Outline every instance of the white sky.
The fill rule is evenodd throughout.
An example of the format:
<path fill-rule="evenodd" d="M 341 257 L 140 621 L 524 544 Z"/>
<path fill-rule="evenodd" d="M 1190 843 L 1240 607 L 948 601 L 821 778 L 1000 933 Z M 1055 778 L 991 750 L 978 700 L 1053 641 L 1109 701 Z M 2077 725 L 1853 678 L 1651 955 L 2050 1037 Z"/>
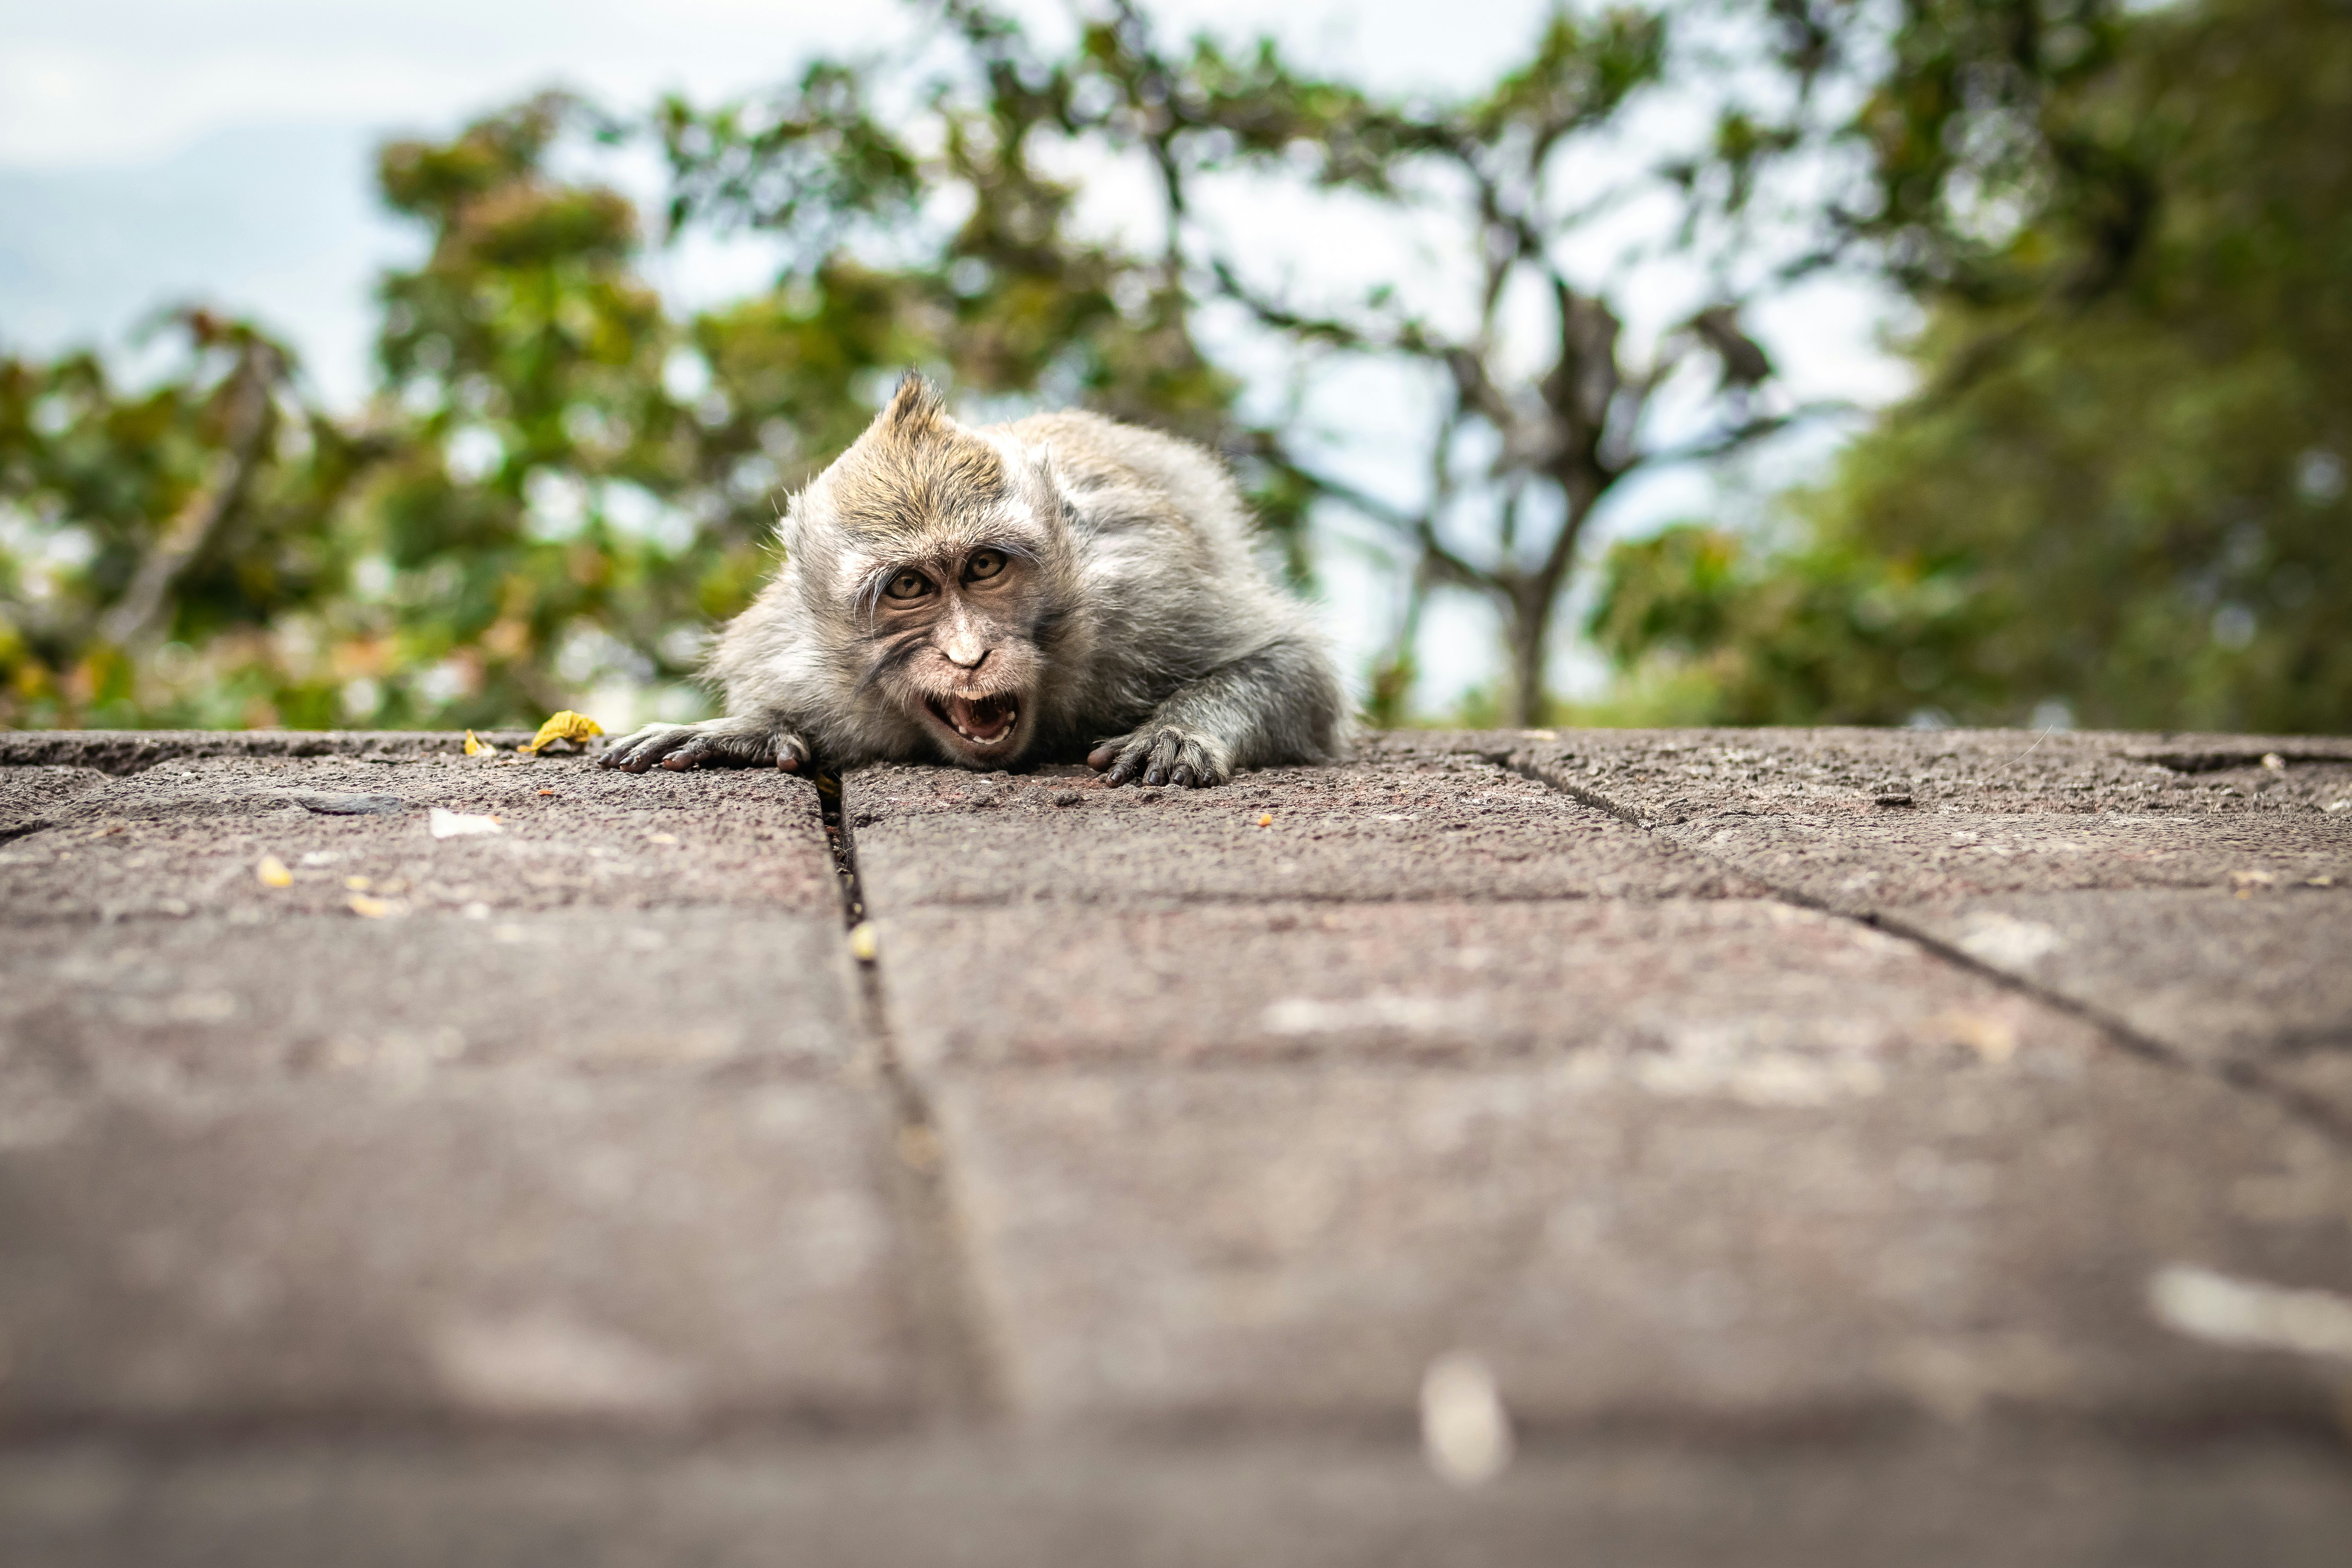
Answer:
<path fill-rule="evenodd" d="M 0 345 L 41 351 L 83 342 L 116 345 L 157 306 L 195 298 L 256 315 L 296 342 L 321 391 L 345 404 L 364 394 L 373 274 L 409 254 L 414 241 L 372 206 L 370 148 L 390 132 L 437 132 L 546 84 L 572 86 L 625 110 L 674 89 L 708 102 L 776 82 L 812 53 L 882 46 L 905 36 L 910 14 L 893 0 L 670 0 L 660 6 L 541 0 L 83 0 L 77 5 L 0 0 Z M 1547 0 L 1308 0 L 1279 6 L 1240 0 L 1164 0 L 1154 8 L 1168 32 L 1276 33 L 1305 56 L 1395 86 L 1468 88 L 1525 47 Z M 1807 390 L 1875 401 L 1900 389 L 1900 373 L 1873 344 L 1882 303 L 1850 287 L 1780 307 L 1772 345 Z M 1481 614 L 1458 605 L 1434 617 L 1423 646 L 1423 702 L 1435 707 L 1492 670 L 1491 628 Z M 1376 578 L 1335 558 L 1328 563 L 1333 623 L 1353 660 L 1377 643 L 1384 600 Z M 1697 475 L 1650 482 L 1615 506 L 1603 531 L 1622 536 L 1706 507 L 1715 491 Z M 656 273 L 676 292 L 699 295 L 756 278 L 741 257 L 669 257 Z M 1311 288 L 1321 272 L 1309 232 L 1271 237 L 1282 275 Z M 1828 443 L 1816 439 L 1770 466 L 1776 479 L 1817 462 Z M 1591 685 L 1594 667 L 1567 652 L 1559 673 L 1572 688 Z M 1065 13 L 1047 0 L 1020 7 L 1047 23 Z M 1365 411 L 1369 427 L 1400 417 L 1392 408 Z"/>

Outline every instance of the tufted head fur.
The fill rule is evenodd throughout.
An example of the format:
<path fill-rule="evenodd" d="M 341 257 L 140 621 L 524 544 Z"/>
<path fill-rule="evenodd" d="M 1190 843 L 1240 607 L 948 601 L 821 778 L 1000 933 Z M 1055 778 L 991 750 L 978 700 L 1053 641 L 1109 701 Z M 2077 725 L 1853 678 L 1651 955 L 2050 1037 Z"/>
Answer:
<path fill-rule="evenodd" d="M 843 704 L 872 732 L 854 739 L 887 750 L 929 750 L 963 766 L 1008 767 L 1028 752 L 1067 683 L 1050 679 L 1073 634 L 1076 566 L 1048 454 L 1006 437 L 978 435 L 949 416 L 935 387 L 910 374 L 861 437 L 795 500 L 783 530 L 803 603 Z"/>

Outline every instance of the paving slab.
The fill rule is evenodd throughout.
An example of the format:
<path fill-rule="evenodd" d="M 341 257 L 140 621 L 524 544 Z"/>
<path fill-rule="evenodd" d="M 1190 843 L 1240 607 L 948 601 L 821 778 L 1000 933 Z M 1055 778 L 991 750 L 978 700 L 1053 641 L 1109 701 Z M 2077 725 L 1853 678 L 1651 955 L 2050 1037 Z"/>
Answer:
<path fill-rule="evenodd" d="M 1726 811 L 1867 814 L 1892 809 L 1971 814 L 2066 814 L 2090 812 L 2323 813 L 2338 800 L 2352 800 L 2352 741 L 2344 738 L 2178 735 L 1987 730 L 1928 731 L 1826 728 L 1778 730 L 1455 731 L 1417 737 L 1403 731 L 1374 741 L 1375 754 L 1471 753 L 1498 757 L 1569 791 L 1656 825 Z M 1881 805 L 1901 796 L 1907 806 Z"/>
<path fill-rule="evenodd" d="M 94 768 L 79 766 L 0 766 L 0 842 L 37 827 L 58 804 L 108 782 L 109 775 Z"/>
<path fill-rule="evenodd" d="M 215 916 L 261 920 L 351 911 L 353 892 L 390 910 L 509 912 L 583 906 L 608 910 L 713 905 L 815 913 L 837 908 L 837 885 L 811 784 L 771 770 L 719 770 L 630 775 L 607 772 L 581 758 L 326 755 L 173 759 L 59 798 L 0 848 L 0 923 Z M 496 832 L 436 838 L 430 827 L 432 808 L 499 819 Z M 290 886 L 267 887 L 257 874 L 263 856 L 274 856 L 291 876 Z"/>
<path fill-rule="evenodd" d="M 2193 1063 L 2255 1073 L 2326 1109 L 2352 1131 L 2352 889 L 2315 889 L 2292 883 L 2249 882 L 2231 893 L 2214 889 L 2091 891 L 1969 899 L 1909 906 L 1903 922 L 2041 989 L 2081 1002 Z"/>
<path fill-rule="evenodd" d="M 560 911 L 476 921 L 434 913 L 385 921 L 318 915 L 242 925 L 221 918 L 18 928 L 0 949 L 0 1128 L 82 1095 L 357 1074 L 406 1080 L 494 1069 L 614 1072 L 756 1068 L 820 1074 L 840 1070 L 856 1050 L 855 982 L 836 917 L 665 909 L 620 914 Z"/>
<path fill-rule="evenodd" d="M 86 766 L 117 775 L 134 773 L 162 763 L 200 758 L 305 758 L 332 756 L 404 758 L 464 755 L 466 731 L 0 731 L 0 769 L 47 765 Z M 477 731 L 477 740 L 509 752 L 532 738 L 531 731 L 496 730 Z"/>
<path fill-rule="evenodd" d="M 1970 895 L 2097 889 L 2312 886 L 2352 890 L 2352 815 L 2287 814 L 2063 814 L 1963 815 L 1895 813 L 1842 819 L 1790 813 L 1706 816 L 1662 827 L 1661 836 L 1723 860 L 1770 885 L 1856 913 L 1897 909 L 1926 900 Z"/>
<path fill-rule="evenodd" d="M 1775 902 L 1745 900 L 1554 900 L 1505 905 L 1444 900 L 1368 904 L 1290 902 L 1076 910 L 1065 905 L 914 910 L 878 919 L 880 964 L 890 1017 L 907 1059 L 926 1067 L 1380 1059 L 1463 1065 L 1597 1051 L 1654 1074 L 1727 1072 L 1759 1094 L 1830 1092 L 1841 1073 L 1870 1075 L 1913 1052 L 2082 1054 L 2093 1032 L 1987 980 L 1858 923 Z"/>
<path fill-rule="evenodd" d="M 1565 1435 L 1642 1431 L 1769 1442 L 1930 1414 L 1958 1421 L 2002 1411 L 2175 1429 L 2244 1422 L 2329 1426 L 2340 1406 L 2342 1362 L 2212 1342 L 2159 1321 L 2154 1304 L 2175 1270 L 2210 1270 L 2263 1291 L 2315 1290 L 2352 1319 L 2352 1164 L 2334 1140 L 2224 1086 L 2123 1057 L 2022 1051 L 2003 1066 L 1936 1059 L 1872 1075 L 1816 1076 L 1807 1095 L 1759 1096 L 1736 1072 L 1659 1073 L 1595 1057 L 1522 1071 L 1295 1070 L 951 1074 L 936 1089 L 1016 1407 L 1039 1422 L 1146 1430 L 1408 1419 L 1424 1368 L 1451 1350 L 1484 1356 L 1519 1420 Z"/>
<path fill-rule="evenodd" d="M 2012 1435 L 1998 1446 L 1927 1432 L 1902 1439 L 1731 1451 L 1634 1443 L 1523 1454 L 1499 1479 L 1471 1491 L 1442 1485 L 1405 1443 L 1328 1447 L 1268 1437 L 1229 1445 L 1150 1447 L 974 1441 L 803 1443 L 753 1437 L 683 1448 L 479 1441 L 433 1448 L 383 1441 L 252 1443 L 161 1455 L 90 1443 L 0 1452 L 0 1557 L 23 1568 L 630 1568 L 660 1562 L 718 1568 L 896 1568 L 914 1562 L 963 1568 L 1217 1568 L 1241 1563 L 1277 1568 L 1526 1568 L 1581 1560 L 1639 1568 L 2204 1568 L 2218 1563 L 2336 1568 L 2352 1520 L 2352 1469 L 2326 1449 L 2240 1435 L 2151 1451 L 2047 1432 Z"/>
<path fill-rule="evenodd" d="M 868 908 L 884 912 L 921 905 L 985 905 L 1043 901 L 1098 904 L 1186 900 L 1730 896 L 1759 890 L 1746 879 L 1548 788 L 1469 756 L 1247 772 L 1223 787 L 1195 791 L 1108 786 L 1085 769 L 983 776 L 945 768 L 879 767 L 859 770 L 845 779 L 845 795 Z"/>
<path fill-rule="evenodd" d="M 905 1416 L 915 1389 L 895 1234 L 880 1184 L 881 1133 L 863 1096 L 829 1086 L 442 1082 L 418 1088 L 351 1079 L 260 1091 L 106 1098 L 10 1138 L 0 1159 L 0 1435 L 109 1423 L 197 1428 L 253 1423 L 562 1422 L 656 1426 L 740 1415 L 788 1423 L 886 1424 Z"/>

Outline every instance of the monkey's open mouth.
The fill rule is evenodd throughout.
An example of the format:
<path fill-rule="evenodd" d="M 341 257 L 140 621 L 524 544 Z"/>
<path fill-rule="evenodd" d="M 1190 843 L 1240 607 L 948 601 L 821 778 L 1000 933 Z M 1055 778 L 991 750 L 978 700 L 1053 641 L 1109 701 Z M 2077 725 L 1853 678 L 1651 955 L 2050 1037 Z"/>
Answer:
<path fill-rule="evenodd" d="M 967 742 L 976 746 L 992 746 L 1005 739 L 1016 725 L 1019 716 L 1018 700 L 1010 695 L 1001 694 L 975 700 L 955 697 L 928 699 L 929 710 Z"/>

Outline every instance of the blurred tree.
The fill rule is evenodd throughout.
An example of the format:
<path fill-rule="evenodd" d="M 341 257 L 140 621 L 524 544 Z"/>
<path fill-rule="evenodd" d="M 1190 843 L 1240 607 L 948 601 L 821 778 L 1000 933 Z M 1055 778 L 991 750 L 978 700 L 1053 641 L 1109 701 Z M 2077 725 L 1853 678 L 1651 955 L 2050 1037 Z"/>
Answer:
<path fill-rule="evenodd" d="M 1932 313 L 1913 346 L 1924 391 L 1852 446 L 1828 484 L 1791 499 L 1782 536 L 1740 556 L 1735 541 L 1691 530 L 1612 552 L 1594 630 L 1630 683 L 1685 719 L 1886 721 L 1921 711 L 1970 722 L 2016 721 L 2055 701 L 2086 724 L 2343 731 L 2352 716 L 2352 13 L 2326 0 L 2201 0 L 2159 12 L 2047 12 L 1987 5 L 1921 13 L 1909 37 L 1943 39 L 1944 59 L 1897 117 L 1885 102 L 1885 236 Z M 1993 40 L 1974 66 L 1959 54 L 1960 37 Z"/>
<path fill-rule="evenodd" d="M 923 197 L 969 214 L 899 279 L 899 309 L 929 325 L 937 363 L 959 385 L 980 392 L 1045 393 L 1209 439 L 1243 465 L 1256 505 L 1302 574 L 1306 511 L 1328 500 L 1369 521 L 1404 550 L 1412 587 L 1394 651 L 1372 679 L 1374 717 L 1393 721 L 1407 703 L 1421 597 L 1434 587 L 1482 595 L 1502 613 L 1520 721 L 1535 722 L 1559 605 L 1590 520 L 1616 485 L 1647 467 L 1717 457 L 1784 427 L 1798 412 L 1774 393 L 1772 359 L 1742 325 L 1743 289 L 1769 277 L 1743 219 L 1766 163 L 1797 145 L 1810 71 L 1785 30 L 1726 36 L 1775 44 L 1801 87 L 1771 126 L 1727 91 L 1702 95 L 1716 129 L 1709 145 L 1653 163 L 1622 153 L 1635 111 L 1664 89 L 1671 62 L 1702 68 L 1704 47 L 1675 54 L 1667 11 L 1613 10 L 1585 20 L 1558 11 L 1492 89 L 1454 101 L 1379 93 L 1297 68 L 1270 41 L 1236 54 L 1204 37 L 1176 52 L 1161 48 L 1143 11 L 1121 0 L 1082 18 L 1074 44 L 1058 55 L 981 0 L 941 0 L 941 35 L 957 44 L 890 129 L 858 72 L 828 63 L 768 103 L 699 114 L 673 103 L 664 123 L 681 192 L 673 219 L 744 222 L 793 236 L 812 258 Z M 1308 357 L 1400 364 L 1431 383 L 1439 406 L 1417 442 L 1425 493 L 1399 504 L 1308 459 L 1294 405 L 1252 424 L 1195 340 L 1194 318 L 1213 304 L 1238 306 L 1264 334 Z M 1196 214 L 1206 184 L 1270 181 L 1372 204 L 1406 234 L 1443 234 L 1465 266 L 1452 293 L 1389 284 L 1346 310 L 1306 309 L 1281 299 Z M 1708 274 L 1688 317 L 1637 351 L 1622 321 L 1637 258 L 1613 272 L 1570 255 L 1609 218 L 1644 198 L 1674 204 L 1660 245 Z M 1155 254 L 1072 236 L 1074 187 L 1038 172 L 1045 153 L 1105 168 L 1139 159 L 1162 240 Z M 1631 172 L 1612 189 L 1568 171 L 1612 156 Z M 1672 394 L 1686 404 L 1671 436 L 1653 411 Z"/>
<path fill-rule="evenodd" d="M 328 686 L 314 670 L 273 646 L 272 626 L 316 609 L 340 590 L 342 562 L 331 518 L 379 451 L 370 436 L 347 430 L 299 395 L 289 353 L 249 325 L 188 310 L 162 321 L 179 347 L 167 374 L 144 390 L 119 387 L 94 354 L 70 353 L 50 363 L 0 358 L 0 724 L 318 722 L 331 712 Z"/>

